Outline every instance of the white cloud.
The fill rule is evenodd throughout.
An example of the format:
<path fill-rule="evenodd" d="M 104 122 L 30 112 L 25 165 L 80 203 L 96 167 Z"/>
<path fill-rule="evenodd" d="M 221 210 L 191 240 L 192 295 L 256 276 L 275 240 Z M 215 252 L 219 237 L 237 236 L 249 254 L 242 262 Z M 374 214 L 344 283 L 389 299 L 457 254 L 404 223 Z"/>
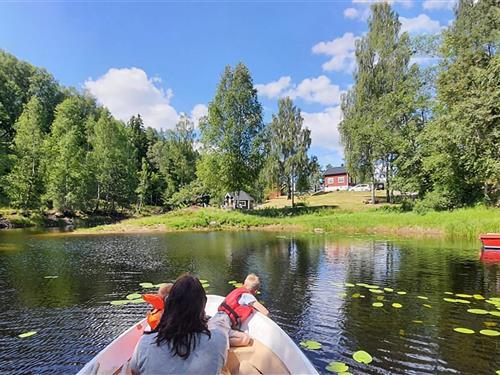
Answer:
<path fill-rule="evenodd" d="M 427 14 L 421 14 L 413 18 L 399 17 L 401 24 L 401 32 L 418 33 L 434 33 L 439 32 L 442 28 L 438 20 L 432 20 Z"/>
<path fill-rule="evenodd" d="M 392 5 L 401 4 L 403 7 L 408 8 L 412 7 L 414 1 L 410 0 L 352 0 L 353 5 L 354 4 L 369 4 L 381 2 L 387 2 L 387 3 Z"/>
<path fill-rule="evenodd" d="M 329 78 L 323 75 L 313 78 L 309 78 L 305 79 L 295 87 L 284 93 L 285 96 L 289 96 L 293 99 L 300 98 L 308 102 L 322 104 L 326 105 L 337 104 L 340 102 L 340 96 L 341 92 L 339 86 L 332 84 Z"/>
<path fill-rule="evenodd" d="M 275 98 L 281 96 L 284 90 L 290 87 L 292 79 L 288 76 L 283 76 L 277 80 L 270 82 L 266 84 L 256 84 L 255 87 L 258 91 L 259 95 L 268 97 L 269 98 Z"/>
<path fill-rule="evenodd" d="M 298 84 L 293 84 L 291 78 L 287 76 L 266 84 L 256 84 L 255 87 L 257 88 L 259 95 L 262 95 L 272 99 L 289 96 L 292 99 L 301 99 L 307 102 L 326 105 L 339 104 L 341 91 L 339 86 L 333 84 L 328 77 L 322 75 L 315 78 L 307 78 Z"/>
<path fill-rule="evenodd" d="M 429 10 L 452 10 L 456 4 L 456 0 L 425 0 L 422 5 L 424 9 Z"/>
<path fill-rule="evenodd" d="M 346 8 L 343 13 L 345 18 L 351 19 L 355 19 L 359 17 L 359 13 L 357 9 L 353 8 Z"/>
<path fill-rule="evenodd" d="M 310 113 L 306 112 L 301 112 L 304 119 L 304 126 L 308 127 L 311 130 L 312 146 L 324 148 L 337 151 L 338 153 L 343 154 L 343 149 L 340 140 L 340 135 L 338 130 L 338 126 L 341 120 L 341 111 L 340 106 L 327 107 L 323 112 Z"/>
<path fill-rule="evenodd" d="M 84 87 L 95 97 L 99 103 L 107 107 L 116 118 L 126 121 L 132 116 L 139 113 L 143 119 L 146 126 L 152 127 L 156 129 L 164 129 L 173 128 L 177 122 L 179 117 L 177 111 L 169 104 L 174 92 L 170 89 L 164 89 L 159 86 L 162 80 L 158 77 L 148 78 L 147 74 L 141 69 L 132 67 L 134 68 L 110 68 L 107 73 L 95 80 L 89 79 L 84 83 Z"/>
<path fill-rule="evenodd" d="M 206 105 L 202 104 L 196 104 L 191 111 L 191 116 L 190 116 L 196 129 L 199 125 L 199 120 L 203 117 L 207 115 L 208 115 L 208 108 Z"/>
<path fill-rule="evenodd" d="M 322 66 L 325 71 L 339 71 L 352 72 L 355 67 L 355 41 L 360 38 L 351 33 L 345 33 L 342 37 L 336 38 L 330 41 L 318 43 L 312 47 L 312 52 L 316 54 L 323 54 L 332 57 L 329 61 L 323 64 Z"/>

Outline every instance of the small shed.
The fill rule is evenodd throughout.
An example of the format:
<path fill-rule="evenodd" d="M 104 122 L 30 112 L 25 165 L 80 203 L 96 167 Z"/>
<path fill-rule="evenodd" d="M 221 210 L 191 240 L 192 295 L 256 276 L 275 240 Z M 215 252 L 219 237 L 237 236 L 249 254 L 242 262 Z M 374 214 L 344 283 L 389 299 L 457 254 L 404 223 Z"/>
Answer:
<path fill-rule="evenodd" d="M 227 193 L 224 199 L 224 208 L 231 209 L 253 209 L 255 203 L 255 199 L 248 194 L 248 193 L 244 191 L 235 192 Z"/>

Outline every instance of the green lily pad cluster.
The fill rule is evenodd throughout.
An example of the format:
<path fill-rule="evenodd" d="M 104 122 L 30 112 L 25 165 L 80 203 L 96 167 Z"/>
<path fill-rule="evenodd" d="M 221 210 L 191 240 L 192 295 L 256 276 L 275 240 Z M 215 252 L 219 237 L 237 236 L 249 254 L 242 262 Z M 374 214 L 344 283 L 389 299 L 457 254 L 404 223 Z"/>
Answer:
<path fill-rule="evenodd" d="M 331 361 L 325 369 L 328 371 L 339 374 L 348 375 L 352 373 L 349 372 L 349 367 L 346 363 L 335 361 Z M 354 352 L 352 357 L 356 362 L 367 365 L 371 363 L 373 360 L 372 356 L 368 352 L 361 350 Z"/>

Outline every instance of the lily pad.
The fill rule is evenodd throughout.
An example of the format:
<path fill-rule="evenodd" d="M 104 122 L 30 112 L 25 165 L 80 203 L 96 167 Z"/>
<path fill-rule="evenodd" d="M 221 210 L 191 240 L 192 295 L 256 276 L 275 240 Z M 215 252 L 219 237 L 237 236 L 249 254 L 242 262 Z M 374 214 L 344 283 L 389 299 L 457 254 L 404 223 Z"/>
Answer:
<path fill-rule="evenodd" d="M 211 285 L 208 283 L 203 283 L 202 286 L 203 288 L 207 288 Z"/>
<path fill-rule="evenodd" d="M 454 303 L 458 300 L 451 298 L 443 298 L 444 301 Z"/>
<path fill-rule="evenodd" d="M 488 311 L 487 310 L 479 309 L 468 309 L 467 312 L 474 314 L 483 315 L 488 314 Z"/>
<path fill-rule="evenodd" d="M 357 286 L 366 287 L 368 288 L 370 286 L 368 284 L 364 283 L 356 283 Z"/>
<path fill-rule="evenodd" d="M 344 363 L 341 362 L 337 362 L 333 361 L 335 362 L 330 362 L 328 366 L 326 368 L 327 371 L 338 373 L 344 373 L 348 371 L 349 367 Z"/>
<path fill-rule="evenodd" d="M 361 294 L 360 296 L 360 293 L 354 293 L 352 296 L 352 298 L 360 298 Z"/>
<path fill-rule="evenodd" d="M 60 276 L 54 275 L 47 275 L 49 276 L 44 276 L 45 279 L 55 279 L 59 277 Z"/>
<path fill-rule="evenodd" d="M 150 282 L 143 282 L 139 284 L 142 288 L 153 288 L 156 286 Z"/>
<path fill-rule="evenodd" d="M 343 284 L 347 287 L 355 287 L 355 284 L 349 283 L 348 283 Z"/>
<path fill-rule="evenodd" d="M 388 292 L 392 292 L 395 290 L 391 288 L 384 288 L 383 287 L 384 291 Z"/>
<path fill-rule="evenodd" d="M 494 301 L 500 303 L 500 297 L 493 297 L 489 298 L 489 300 Z"/>
<path fill-rule="evenodd" d="M 376 296 L 376 299 L 380 301 L 383 301 L 385 298 L 385 296 Z"/>
<path fill-rule="evenodd" d="M 111 301 L 110 304 L 113 305 L 124 305 L 130 302 L 129 300 L 114 300 L 116 301 Z"/>
<path fill-rule="evenodd" d="M 376 294 L 380 294 L 384 292 L 383 291 L 379 289 L 375 289 L 371 288 L 373 289 L 369 289 L 369 291 Z"/>
<path fill-rule="evenodd" d="M 238 282 L 235 280 L 232 280 L 228 281 L 228 284 L 235 284 Z"/>
<path fill-rule="evenodd" d="M 398 291 L 397 294 L 401 295 L 405 295 L 408 293 L 404 291 Z"/>
<path fill-rule="evenodd" d="M 403 305 L 398 303 L 394 303 L 393 302 L 392 307 L 397 308 L 402 308 L 403 306 Z"/>
<path fill-rule="evenodd" d="M 369 289 L 377 289 L 380 287 L 377 285 L 368 284 L 365 286 Z"/>
<path fill-rule="evenodd" d="M 470 304 L 471 302 L 467 300 L 461 299 L 456 299 L 456 301 L 454 302 L 465 304 Z"/>
<path fill-rule="evenodd" d="M 486 298 L 481 295 L 479 294 L 474 294 L 473 297 L 474 298 L 478 300 L 483 300 Z"/>
<path fill-rule="evenodd" d="M 34 335 L 38 332 L 36 331 L 29 331 L 18 335 L 19 338 L 26 338 Z"/>
<path fill-rule="evenodd" d="M 500 317 L 500 311 L 489 311 L 489 314 L 497 317 Z"/>
<path fill-rule="evenodd" d="M 432 308 L 433 307 L 429 304 L 423 304 L 424 307 L 428 308 Z"/>
<path fill-rule="evenodd" d="M 423 321 L 419 320 L 412 320 L 413 323 L 419 324 L 423 324 Z"/>
<path fill-rule="evenodd" d="M 456 332 L 466 334 L 474 334 L 475 332 L 475 331 L 471 329 L 458 327 L 459 328 L 456 328 L 452 329 Z"/>
<path fill-rule="evenodd" d="M 142 297 L 141 294 L 135 293 L 133 293 L 126 296 L 127 301 L 128 300 L 131 300 L 138 299 Z"/>
<path fill-rule="evenodd" d="M 484 329 L 479 331 L 480 334 L 488 336 L 500 336 L 500 332 L 495 330 L 488 329 Z"/>
<path fill-rule="evenodd" d="M 142 303 L 146 303 L 146 301 L 145 301 L 141 298 L 137 298 L 139 299 L 133 299 L 128 302 L 134 304 Z"/>
<path fill-rule="evenodd" d="M 428 297 L 424 296 L 417 296 L 418 299 L 427 300 L 428 300 Z"/>
<path fill-rule="evenodd" d="M 368 364 L 372 362 L 373 360 L 372 356 L 368 353 L 365 351 L 361 350 L 356 352 L 353 354 L 353 359 L 357 362 L 365 364 Z"/>
<path fill-rule="evenodd" d="M 376 302 L 372 303 L 373 308 L 374 307 L 378 307 L 377 308 L 379 307 L 383 307 L 384 304 L 380 302 Z"/>
<path fill-rule="evenodd" d="M 454 294 L 458 297 L 463 298 L 472 298 L 473 296 L 469 294 L 462 294 L 458 293 L 460 294 Z"/>
<path fill-rule="evenodd" d="M 321 349 L 322 345 L 319 342 L 311 340 L 305 340 L 300 342 L 300 346 L 304 347 L 305 349 L 312 350 L 317 350 Z"/>
<path fill-rule="evenodd" d="M 454 293 L 450 292 L 444 292 L 444 294 L 451 295 L 455 294 Z"/>
<path fill-rule="evenodd" d="M 487 327 L 496 327 L 498 324 L 495 322 L 490 322 L 486 321 L 488 322 L 483 322 L 483 324 Z"/>
<path fill-rule="evenodd" d="M 208 281 L 208 280 L 203 279 L 199 279 L 200 283 L 204 284 L 209 282 Z"/>
<path fill-rule="evenodd" d="M 236 283 L 232 285 L 236 288 L 240 288 L 243 287 L 243 283 Z"/>

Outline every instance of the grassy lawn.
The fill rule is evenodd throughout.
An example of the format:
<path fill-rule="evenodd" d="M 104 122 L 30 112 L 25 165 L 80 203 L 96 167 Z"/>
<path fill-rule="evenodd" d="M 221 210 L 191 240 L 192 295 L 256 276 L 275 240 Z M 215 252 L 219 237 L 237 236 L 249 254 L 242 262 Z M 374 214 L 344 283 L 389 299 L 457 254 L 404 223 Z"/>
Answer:
<path fill-rule="evenodd" d="M 363 202 L 371 199 L 371 192 L 360 192 L 337 191 L 333 192 L 322 192 L 312 195 L 306 195 L 295 198 L 297 203 L 303 203 L 307 206 L 312 207 L 332 207 L 340 209 L 350 210 L 354 211 L 365 210 L 372 208 L 372 206 Z M 258 207 L 263 208 L 267 208 L 272 207 L 276 208 L 291 207 L 291 200 L 288 200 L 286 196 L 282 196 L 268 201 Z M 385 191 L 376 191 L 376 198 L 381 202 L 385 202 Z"/>
<path fill-rule="evenodd" d="M 77 233 L 107 233 L 159 231 L 206 230 L 226 230 L 259 229 L 311 232 L 342 233 L 364 233 L 368 234 L 379 233 L 410 237 L 429 236 L 436 236 L 452 238 L 475 239 L 482 232 L 500 232 L 500 210 L 481 207 L 461 209 L 450 212 L 432 212 L 422 216 L 412 212 L 405 213 L 382 209 L 371 209 L 351 211 L 332 208 L 308 207 L 299 209 L 281 208 L 267 208 L 250 211 L 230 211 L 212 208 L 191 208 L 174 211 L 162 215 L 125 220 L 117 224 L 96 227 L 89 229 L 79 229 Z"/>

